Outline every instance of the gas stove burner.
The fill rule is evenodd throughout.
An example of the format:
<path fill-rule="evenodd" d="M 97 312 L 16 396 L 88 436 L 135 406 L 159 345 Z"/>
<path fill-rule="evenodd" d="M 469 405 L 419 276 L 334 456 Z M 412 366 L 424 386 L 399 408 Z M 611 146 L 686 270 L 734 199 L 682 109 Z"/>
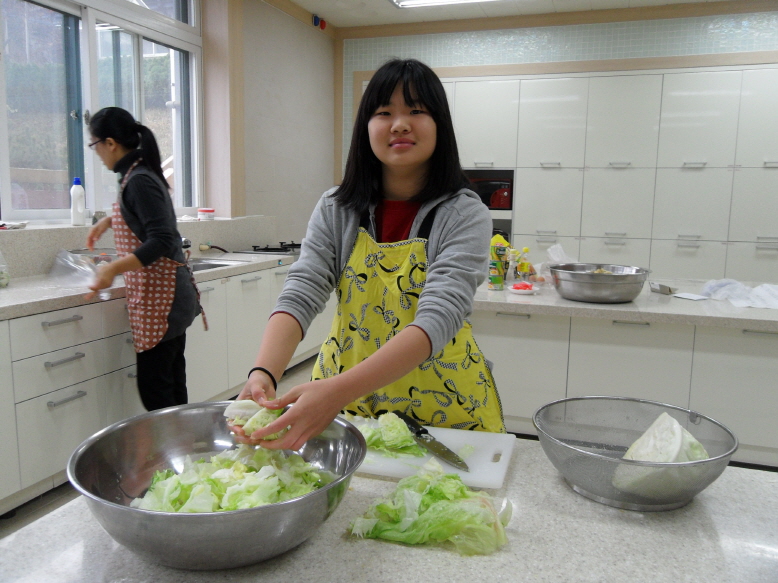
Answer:
<path fill-rule="evenodd" d="M 279 253 L 281 254 L 293 252 L 301 248 L 301 244 L 291 241 L 290 243 L 280 242 L 278 247 L 270 247 L 269 245 L 263 246 L 258 246 L 256 245 L 252 246 L 253 251 L 257 252 L 272 253 Z"/>

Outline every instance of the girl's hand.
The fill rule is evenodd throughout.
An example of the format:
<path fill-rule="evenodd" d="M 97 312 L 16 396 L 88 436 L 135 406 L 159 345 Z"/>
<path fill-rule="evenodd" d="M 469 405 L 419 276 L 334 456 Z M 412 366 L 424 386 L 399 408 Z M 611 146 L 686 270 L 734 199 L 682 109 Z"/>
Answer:
<path fill-rule="evenodd" d="M 277 419 L 265 427 L 254 432 L 246 443 L 258 444 L 269 449 L 281 449 L 298 450 L 311 438 L 323 432 L 347 403 L 342 403 L 337 396 L 342 393 L 333 382 L 338 378 L 313 381 L 296 386 L 283 396 L 275 400 L 262 403 L 266 408 L 279 409 L 295 402 L 295 405 Z M 279 439 L 268 441 L 262 438 L 288 427 L 290 429 Z"/>
<path fill-rule="evenodd" d="M 91 251 L 94 251 L 94 246 L 95 244 L 106 230 L 112 226 L 112 219 L 110 216 L 106 216 L 98 221 L 90 230 L 87 237 L 86 244 L 87 248 Z"/>
<path fill-rule="evenodd" d="M 108 288 L 112 286 L 115 275 L 110 263 L 102 263 L 97 269 L 94 281 L 88 286 L 91 291 L 84 296 L 87 301 L 95 297 L 98 291 Z"/>
<path fill-rule="evenodd" d="M 268 376 L 261 371 L 253 371 L 237 398 L 237 400 L 252 399 L 263 407 L 270 400 L 275 398 L 276 394 L 272 382 Z M 242 426 L 227 424 L 235 435 L 235 441 L 248 444 L 256 445 L 257 441 L 245 435 Z"/>

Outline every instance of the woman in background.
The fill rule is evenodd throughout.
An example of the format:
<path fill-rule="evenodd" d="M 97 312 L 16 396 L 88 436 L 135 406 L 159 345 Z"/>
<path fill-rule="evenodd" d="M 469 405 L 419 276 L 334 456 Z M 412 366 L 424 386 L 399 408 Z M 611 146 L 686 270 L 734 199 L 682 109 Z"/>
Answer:
<path fill-rule="evenodd" d="M 91 250 L 107 228 L 112 228 L 119 260 L 101 264 L 87 298 L 93 297 L 99 290 L 110 287 L 117 275 L 124 274 L 128 309 L 136 354 L 138 390 L 144 406 L 148 411 L 187 403 L 185 351 L 186 330 L 200 312 L 199 295 L 192 273 L 187 265 L 167 183 L 162 170 L 157 142 L 150 129 L 136 121 L 128 111 L 115 107 L 108 107 L 97 112 L 89 122 L 90 144 L 107 168 L 118 174 L 120 183 L 118 199 L 113 205 L 113 212 L 91 228 L 86 245 Z"/>

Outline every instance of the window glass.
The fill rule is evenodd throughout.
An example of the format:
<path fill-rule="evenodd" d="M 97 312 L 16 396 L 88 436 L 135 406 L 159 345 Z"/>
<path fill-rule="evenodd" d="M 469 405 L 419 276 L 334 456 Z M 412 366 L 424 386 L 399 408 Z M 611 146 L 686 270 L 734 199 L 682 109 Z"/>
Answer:
<path fill-rule="evenodd" d="M 189 0 L 127 0 L 135 4 L 144 7 L 184 23 L 191 24 L 190 19 Z"/>
<path fill-rule="evenodd" d="M 182 207 L 192 206 L 191 170 L 190 95 L 189 84 L 189 56 L 187 52 L 178 50 L 144 39 L 143 46 L 142 76 L 144 91 L 144 100 L 143 123 L 153 131 L 159 146 L 163 170 L 173 193 L 175 206 Z"/>
<path fill-rule="evenodd" d="M 4 195 L 2 200 L 14 210 L 41 209 L 66 209 L 70 207 L 69 190 L 73 176 L 83 176 L 83 139 L 80 123 L 80 69 L 78 45 L 79 19 L 21 0 L 3 0 L 2 7 L 5 27 L 4 38 L 5 77 L 11 187 L 11 196 Z"/>

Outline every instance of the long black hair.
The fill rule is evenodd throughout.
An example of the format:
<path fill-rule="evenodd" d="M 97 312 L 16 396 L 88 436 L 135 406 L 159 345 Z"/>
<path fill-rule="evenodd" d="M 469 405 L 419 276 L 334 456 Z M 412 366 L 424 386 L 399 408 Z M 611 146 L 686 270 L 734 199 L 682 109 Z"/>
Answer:
<path fill-rule="evenodd" d="M 378 202 L 382 196 L 382 165 L 373 152 L 369 142 L 368 123 L 377 108 L 388 105 L 398 82 L 402 84 L 405 103 L 410 107 L 420 105 L 429 112 L 436 124 L 437 141 L 435 149 L 430 159 L 426 182 L 422 189 L 412 200 L 423 203 L 449 192 L 455 192 L 469 183 L 461 168 L 451 115 L 445 91 L 439 78 L 426 64 L 414 59 L 394 59 L 388 61 L 377 70 L 370 81 L 360 102 L 342 183 L 333 196 L 338 202 L 360 214 L 364 213 L 372 202 Z"/>
<path fill-rule="evenodd" d="M 126 149 L 133 150 L 140 148 L 145 165 L 159 177 L 164 185 L 168 185 L 161 166 L 161 157 L 156 139 L 152 131 L 147 127 L 137 122 L 129 112 L 119 107 L 107 107 L 100 110 L 91 117 L 88 125 L 91 135 L 100 140 L 111 138 Z"/>

